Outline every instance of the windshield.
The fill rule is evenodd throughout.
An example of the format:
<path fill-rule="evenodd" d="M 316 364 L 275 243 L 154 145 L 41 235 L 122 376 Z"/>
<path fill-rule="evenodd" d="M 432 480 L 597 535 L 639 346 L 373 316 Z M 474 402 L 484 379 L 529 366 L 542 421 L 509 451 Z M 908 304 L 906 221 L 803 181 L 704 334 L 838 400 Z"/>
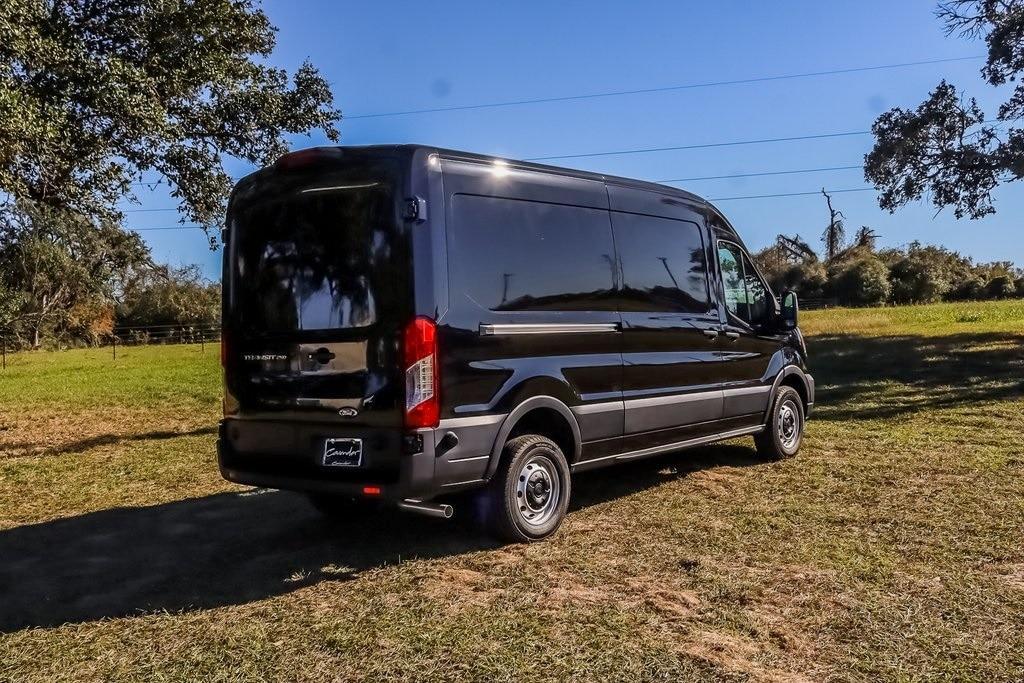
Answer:
<path fill-rule="evenodd" d="M 395 275 L 396 209 L 392 183 L 363 174 L 347 172 L 315 175 L 297 183 L 293 177 L 262 182 L 258 191 L 248 193 L 253 199 L 237 198 L 230 228 L 231 251 L 234 265 L 231 299 L 236 319 L 244 332 L 261 335 L 278 335 L 290 332 L 368 327 L 380 321 L 384 299 L 405 280 Z"/>

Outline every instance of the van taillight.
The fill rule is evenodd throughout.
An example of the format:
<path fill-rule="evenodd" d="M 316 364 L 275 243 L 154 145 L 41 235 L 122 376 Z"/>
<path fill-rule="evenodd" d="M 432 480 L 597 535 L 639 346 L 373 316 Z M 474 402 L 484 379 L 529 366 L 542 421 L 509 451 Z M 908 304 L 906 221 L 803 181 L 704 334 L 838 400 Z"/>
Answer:
<path fill-rule="evenodd" d="M 439 366 L 437 356 L 437 345 L 436 322 L 426 317 L 416 317 L 406 325 L 403 337 L 403 355 L 406 380 L 405 424 L 408 429 L 438 427 L 440 410 L 439 391 Z"/>
<path fill-rule="evenodd" d="M 222 368 L 227 368 L 228 353 L 229 349 L 228 336 L 226 330 L 222 330 L 220 344 L 220 359 Z"/>

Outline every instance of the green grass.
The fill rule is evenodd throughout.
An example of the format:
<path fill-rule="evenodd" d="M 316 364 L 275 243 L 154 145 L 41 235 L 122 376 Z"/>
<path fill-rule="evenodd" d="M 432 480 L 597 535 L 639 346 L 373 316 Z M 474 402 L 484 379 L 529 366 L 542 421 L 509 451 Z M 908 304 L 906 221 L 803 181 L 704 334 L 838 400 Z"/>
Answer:
<path fill-rule="evenodd" d="M 0 680 L 667 680 L 1019 681 L 1024 670 L 1024 472 L 1024 304 L 997 303 L 804 312 L 819 403 L 800 457 L 784 462 L 760 462 L 747 439 L 581 476 L 575 484 L 573 510 L 559 535 L 542 545 L 498 547 L 473 532 L 471 525 L 397 514 L 325 524 L 293 493 L 252 493 L 221 481 L 215 469 L 213 426 L 220 406 L 216 348 L 168 347 L 125 349 L 114 363 L 106 350 L 17 355 L 0 381 L 0 678 Z"/>

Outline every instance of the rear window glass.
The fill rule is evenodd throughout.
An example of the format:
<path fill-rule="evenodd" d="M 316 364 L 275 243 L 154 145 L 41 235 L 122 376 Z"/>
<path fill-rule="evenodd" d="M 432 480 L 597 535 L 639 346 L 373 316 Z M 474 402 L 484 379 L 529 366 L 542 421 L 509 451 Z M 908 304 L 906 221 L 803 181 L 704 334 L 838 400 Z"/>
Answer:
<path fill-rule="evenodd" d="M 394 275 L 395 205 L 390 183 L 369 178 L 322 178 L 275 193 L 270 188 L 236 210 L 230 232 L 234 256 L 233 301 L 243 329 L 256 333 L 274 334 L 300 331 L 366 327 L 378 321 L 387 292 L 397 286 Z"/>
<path fill-rule="evenodd" d="M 625 311 L 656 311 L 707 314 L 711 308 L 708 284 L 706 251 L 699 227 L 694 222 L 615 212 L 613 216 L 616 246 L 620 257 L 623 276 L 623 289 L 621 295 L 621 309 Z"/>
<path fill-rule="evenodd" d="M 453 284 L 453 297 L 460 297 L 481 308 L 497 311 L 566 310 L 614 310 L 614 252 L 608 214 L 602 210 L 529 201 L 464 195 L 456 195 L 453 206 L 453 224 L 449 229 L 448 245 Z"/>

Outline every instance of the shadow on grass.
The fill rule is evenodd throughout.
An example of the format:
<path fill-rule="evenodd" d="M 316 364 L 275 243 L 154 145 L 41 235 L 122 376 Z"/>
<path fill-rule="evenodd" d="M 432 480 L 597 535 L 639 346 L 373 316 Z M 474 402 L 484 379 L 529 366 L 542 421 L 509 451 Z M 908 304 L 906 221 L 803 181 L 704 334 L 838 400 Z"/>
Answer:
<path fill-rule="evenodd" d="M 125 443 L 155 440 L 165 440 L 188 436 L 209 435 L 217 433 L 217 425 L 196 428 L 184 431 L 164 430 L 158 430 L 133 434 L 104 434 L 52 446 L 45 446 L 39 443 L 17 443 L 11 444 L 6 447 L 15 453 L 12 457 L 47 456 L 81 453 L 96 447 Z"/>
<path fill-rule="evenodd" d="M 812 369 L 818 385 L 815 418 L 837 420 L 883 418 L 930 409 L 970 405 L 976 403 L 1021 398 L 1024 394 L 1024 335 L 1005 333 L 967 333 L 942 336 L 914 336 L 866 337 L 855 335 L 833 335 L 814 337 L 808 340 Z"/>
<path fill-rule="evenodd" d="M 437 558 L 497 547 L 471 523 L 470 509 L 458 508 L 457 519 L 445 522 L 386 509 L 335 522 L 316 515 L 300 494 L 265 491 L 220 494 L 141 508 L 120 508 L 0 531 L 0 632 L 127 616 L 157 610 L 179 611 L 241 604 L 287 593 L 313 583 L 350 580 L 363 571 L 413 558 Z M 724 466 L 744 466 L 759 463 L 750 447 L 723 445 L 669 455 L 580 476 L 574 490 L 573 511 L 653 487 L 696 470 Z"/>

